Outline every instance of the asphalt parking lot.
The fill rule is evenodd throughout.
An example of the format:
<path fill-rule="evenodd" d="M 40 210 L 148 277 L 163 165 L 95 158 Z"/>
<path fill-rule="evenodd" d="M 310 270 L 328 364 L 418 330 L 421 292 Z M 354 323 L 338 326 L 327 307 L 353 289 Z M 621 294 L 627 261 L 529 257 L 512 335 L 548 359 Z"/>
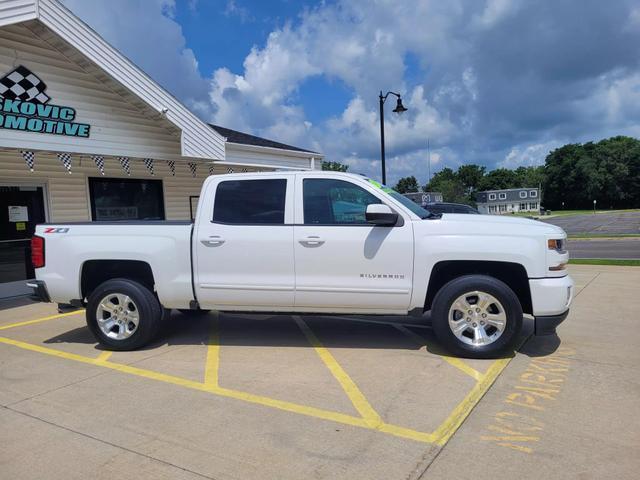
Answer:
<path fill-rule="evenodd" d="M 574 215 L 560 216 L 548 218 L 541 217 L 540 220 L 563 228 L 568 235 L 579 234 L 596 234 L 600 235 L 609 234 L 640 234 L 640 211 L 633 211 L 631 212 L 622 212 Z"/>
<path fill-rule="evenodd" d="M 82 312 L 57 315 L 52 305 L 8 302 L 0 306 L 0 444 L 0 470 L 3 478 L 213 478 L 217 479 L 378 478 L 536 478 L 630 478 L 637 470 L 640 445 L 640 383 L 635 369 L 639 360 L 637 318 L 640 268 L 572 266 L 578 292 L 570 318 L 559 328 L 559 337 L 530 338 L 513 358 L 486 361 L 451 358 L 441 352 L 426 323 L 404 318 L 382 318 L 216 314 L 187 317 L 175 312 L 157 343 L 141 351 L 111 353 L 99 349 L 86 329 Z"/>

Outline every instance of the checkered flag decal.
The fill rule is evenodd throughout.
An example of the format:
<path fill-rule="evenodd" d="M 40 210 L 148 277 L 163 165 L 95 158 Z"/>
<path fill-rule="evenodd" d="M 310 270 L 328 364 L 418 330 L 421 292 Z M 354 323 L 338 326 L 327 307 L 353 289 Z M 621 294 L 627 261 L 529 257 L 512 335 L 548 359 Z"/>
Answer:
<path fill-rule="evenodd" d="M 128 176 L 130 176 L 130 161 L 128 157 L 118 157 L 120 163 L 123 169 L 124 169 Z"/>
<path fill-rule="evenodd" d="M 197 169 L 197 164 L 195 163 L 189 162 L 189 167 L 193 178 L 194 177 L 195 179 L 196 175 Z"/>
<path fill-rule="evenodd" d="M 58 157 L 61 162 L 65 167 L 69 175 L 70 173 L 71 175 L 71 155 L 66 153 L 60 153 L 59 152 Z"/>
<path fill-rule="evenodd" d="M 209 174 L 210 175 L 214 175 L 214 164 L 209 164 L 208 168 Z"/>
<path fill-rule="evenodd" d="M 171 172 L 172 176 L 175 176 L 175 161 L 167 161 L 167 163 Z"/>
<path fill-rule="evenodd" d="M 25 161 L 29 168 L 30 172 L 34 172 L 35 154 L 33 151 L 21 151 L 23 157 Z"/>
<path fill-rule="evenodd" d="M 150 158 L 144 158 L 144 162 L 147 169 L 148 169 L 152 176 L 154 176 L 154 160 Z"/>
<path fill-rule="evenodd" d="M 0 79 L 0 96 L 7 99 L 33 102 L 43 104 L 47 103 L 50 99 L 44 92 L 47 87 L 45 83 L 24 66 L 18 66 L 18 67 Z"/>
<path fill-rule="evenodd" d="M 248 171 L 248 169 L 244 168 L 242 169 L 242 173 L 247 173 Z"/>
<path fill-rule="evenodd" d="M 234 173 L 234 171 L 232 167 L 228 167 L 227 172 L 227 173 L 232 174 L 230 173 Z"/>
<path fill-rule="evenodd" d="M 105 163 L 104 161 L 104 157 L 100 156 L 92 156 L 92 160 L 93 159 L 101 174 L 101 175 L 105 175 L 104 167 Z"/>

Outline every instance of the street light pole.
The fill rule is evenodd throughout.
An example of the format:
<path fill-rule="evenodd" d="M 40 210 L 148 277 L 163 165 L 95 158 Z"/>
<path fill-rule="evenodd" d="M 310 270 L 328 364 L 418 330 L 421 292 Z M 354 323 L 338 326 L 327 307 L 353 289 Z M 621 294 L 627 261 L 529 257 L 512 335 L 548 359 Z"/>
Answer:
<path fill-rule="evenodd" d="M 389 95 L 391 94 L 397 97 L 397 102 L 396 107 L 392 112 L 400 114 L 407 110 L 402 103 L 401 95 L 397 93 L 389 91 L 384 96 L 380 90 L 379 99 L 380 123 L 381 145 L 381 157 L 382 179 L 382 184 L 386 184 L 386 161 L 385 148 L 384 125 L 384 103 Z"/>

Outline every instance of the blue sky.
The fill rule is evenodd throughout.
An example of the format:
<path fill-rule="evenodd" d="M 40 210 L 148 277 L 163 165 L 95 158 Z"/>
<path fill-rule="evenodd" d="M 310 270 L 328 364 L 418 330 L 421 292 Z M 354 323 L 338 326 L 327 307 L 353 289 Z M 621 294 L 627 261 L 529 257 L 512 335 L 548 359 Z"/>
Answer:
<path fill-rule="evenodd" d="M 501 0 L 340 0 L 320 2 L 285 0 L 64 0 L 66 5 L 205 120 L 324 153 L 328 159 L 348 163 L 352 171 L 379 177 L 379 133 L 377 95 L 381 89 L 401 92 L 409 111 L 399 117 L 391 112 L 394 104 L 388 104 L 386 115 L 388 184 L 405 175 L 415 175 L 422 184 L 427 180 L 426 143 L 430 140 L 433 171 L 475 162 L 491 168 L 541 164 L 549 151 L 565 143 L 595 140 L 618 134 L 640 137 L 640 45 L 640 6 L 637 1 L 563 0 L 548 1 Z"/>

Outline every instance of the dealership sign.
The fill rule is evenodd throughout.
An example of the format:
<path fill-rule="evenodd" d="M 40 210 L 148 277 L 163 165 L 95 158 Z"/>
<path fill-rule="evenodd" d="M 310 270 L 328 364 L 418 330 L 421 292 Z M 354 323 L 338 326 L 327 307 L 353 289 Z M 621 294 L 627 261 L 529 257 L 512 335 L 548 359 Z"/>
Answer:
<path fill-rule="evenodd" d="M 76 137 L 89 137 L 91 125 L 74 122 L 76 111 L 72 107 L 54 105 L 48 103 L 50 99 L 46 94 L 46 84 L 24 66 L 20 66 L 15 69 L 0 79 L 0 128 L 39 133 L 44 133 Z"/>

